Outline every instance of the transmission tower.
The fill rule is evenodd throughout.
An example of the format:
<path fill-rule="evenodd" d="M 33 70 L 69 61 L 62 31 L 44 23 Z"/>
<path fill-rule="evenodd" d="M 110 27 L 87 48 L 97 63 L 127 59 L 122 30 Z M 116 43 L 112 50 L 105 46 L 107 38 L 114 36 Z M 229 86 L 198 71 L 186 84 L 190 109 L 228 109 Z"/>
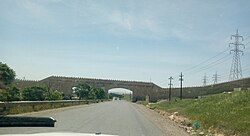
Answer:
<path fill-rule="evenodd" d="M 233 46 L 233 49 L 230 50 L 230 54 L 233 53 L 233 58 L 231 66 L 229 80 L 236 80 L 242 78 L 242 73 L 241 64 L 240 55 L 244 55 L 243 54 L 242 48 L 245 49 L 245 45 L 241 43 L 244 40 L 242 35 L 241 37 L 238 32 L 238 28 L 235 35 L 231 35 L 231 39 L 235 38 L 234 39 L 234 42 L 230 43 L 229 42 L 229 47 Z"/>
<path fill-rule="evenodd" d="M 212 79 L 213 77 L 213 82 L 214 84 L 218 83 L 218 79 L 220 78 L 218 74 L 217 75 L 217 71 L 213 76 Z"/>
<path fill-rule="evenodd" d="M 207 77 L 205 73 L 203 80 L 202 79 L 203 83 L 203 86 L 206 86 L 207 82 Z"/>

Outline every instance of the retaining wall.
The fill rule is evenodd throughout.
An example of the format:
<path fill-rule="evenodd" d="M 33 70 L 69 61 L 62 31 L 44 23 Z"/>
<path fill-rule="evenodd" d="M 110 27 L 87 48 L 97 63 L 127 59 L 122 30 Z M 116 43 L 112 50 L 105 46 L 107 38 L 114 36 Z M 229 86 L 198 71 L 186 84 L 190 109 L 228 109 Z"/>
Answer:
<path fill-rule="evenodd" d="M 183 90 L 183 98 L 196 98 L 199 96 L 214 94 L 218 94 L 218 93 L 234 91 L 235 89 L 248 90 L 249 90 L 250 86 L 250 78 L 243 78 L 243 79 L 227 82 L 211 85 L 196 87 L 184 87 Z M 172 91 L 172 97 L 180 97 L 180 88 L 173 88 Z M 169 89 L 165 89 L 166 92 L 169 93 Z"/>
<path fill-rule="evenodd" d="M 48 109 L 52 109 L 57 108 L 70 106 L 88 104 L 93 103 L 97 103 L 102 101 L 104 100 L 60 100 L 58 101 L 30 101 L 12 102 L 1 102 L 0 105 L 0 115 L 15 114 L 24 113 L 28 112 L 39 111 Z"/>

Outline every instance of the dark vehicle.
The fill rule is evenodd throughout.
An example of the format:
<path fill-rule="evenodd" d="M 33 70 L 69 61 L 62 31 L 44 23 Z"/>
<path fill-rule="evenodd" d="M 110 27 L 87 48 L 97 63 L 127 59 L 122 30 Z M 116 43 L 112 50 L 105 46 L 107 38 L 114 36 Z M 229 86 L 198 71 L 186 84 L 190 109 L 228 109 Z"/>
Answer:
<path fill-rule="evenodd" d="M 0 127 L 54 127 L 55 125 L 56 120 L 54 118 L 50 117 L 31 117 L 15 116 L 4 116 L 0 117 Z"/>

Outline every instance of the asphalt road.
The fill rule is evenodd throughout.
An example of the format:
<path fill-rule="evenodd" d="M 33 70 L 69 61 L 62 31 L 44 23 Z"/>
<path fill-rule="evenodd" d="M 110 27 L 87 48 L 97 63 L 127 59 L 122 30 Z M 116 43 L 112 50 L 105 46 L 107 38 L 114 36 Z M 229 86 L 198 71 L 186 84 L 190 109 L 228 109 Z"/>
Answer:
<path fill-rule="evenodd" d="M 124 136 L 152 136 L 175 135 L 184 135 L 182 134 L 176 134 L 180 132 L 179 129 L 175 130 L 177 127 L 170 124 L 165 130 L 163 126 L 166 124 L 162 125 L 156 120 L 161 120 L 154 117 L 153 113 L 144 107 L 136 104 L 125 101 L 113 101 L 95 104 L 78 106 L 57 109 L 30 113 L 22 115 L 29 116 L 50 116 L 57 119 L 56 126 L 52 128 L 40 127 L 22 127 L 4 128 L 0 128 L 0 134 L 20 134 L 27 133 L 50 132 L 69 132 L 92 133 L 101 132 L 102 134 L 106 134 Z M 169 129 L 169 132 L 166 131 L 166 129 Z"/>

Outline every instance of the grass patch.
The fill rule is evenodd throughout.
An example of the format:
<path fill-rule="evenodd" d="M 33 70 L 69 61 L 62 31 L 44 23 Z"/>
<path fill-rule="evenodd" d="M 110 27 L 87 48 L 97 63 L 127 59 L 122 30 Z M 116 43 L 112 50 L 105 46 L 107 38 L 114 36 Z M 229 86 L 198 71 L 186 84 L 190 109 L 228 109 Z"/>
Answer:
<path fill-rule="evenodd" d="M 230 94 L 226 93 L 227 94 L 217 94 L 208 96 L 204 98 L 198 99 L 187 99 L 168 102 L 163 102 L 149 105 L 154 108 L 164 110 L 170 112 L 174 112 L 176 111 L 192 120 L 197 120 L 201 122 L 202 129 L 207 129 L 212 128 L 217 131 L 221 132 L 227 135 L 231 135 L 235 134 L 242 135 L 250 135 L 250 91 L 235 91 Z"/>
<path fill-rule="evenodd" d="M 135 103 L 140 104 L 141 104 L 145 106 L 149 103 L 145 101 L 138 101 Z"/>

